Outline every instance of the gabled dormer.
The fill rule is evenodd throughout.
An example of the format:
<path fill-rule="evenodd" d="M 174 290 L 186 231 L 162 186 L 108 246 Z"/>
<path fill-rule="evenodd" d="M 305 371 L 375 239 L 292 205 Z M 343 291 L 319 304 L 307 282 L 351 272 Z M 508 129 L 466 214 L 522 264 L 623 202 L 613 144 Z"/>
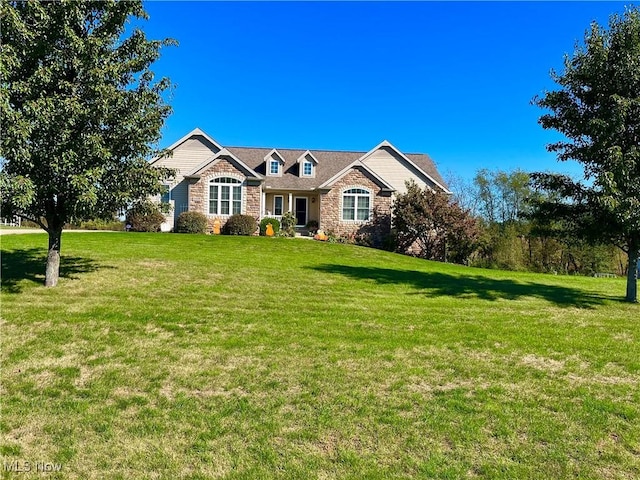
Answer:
<path fill-rule="evenodd" d="M 303 154 L 296 160 L 299 165 L 299 176 L 302 178 L 315 178 L 318 161 L 312 153 L 308 150 Z"/>
<path fill-rule="evenodd" d="M 281 177 L 283 172 L 285 161 L 283 157 L 278 153 L 276 149 L 272 149 L 264 158 L 266 175 L 269 176 L 276 176 Z"/>

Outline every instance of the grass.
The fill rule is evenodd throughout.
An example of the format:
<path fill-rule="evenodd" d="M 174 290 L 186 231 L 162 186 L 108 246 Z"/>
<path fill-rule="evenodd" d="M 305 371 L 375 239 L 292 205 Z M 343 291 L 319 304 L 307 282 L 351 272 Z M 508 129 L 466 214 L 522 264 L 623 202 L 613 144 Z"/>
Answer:
<path fill-rule="evenodd" d="M 481 270 L 429 262 L 360 247 L 287 239 L 120 233 L 68 234 L 63 235 L 63 269 L 58 288 L 42 288 L 46 240 L 44 235 L 2 236 L 2 478 L 43 478 L 35 469 L 36 462 L 59 464 L 61 471 L 47 473 L 47 478 L 82 479 L 430 478 L 561 479 L 640 479 L 640 307 L 623 303 L 624 281 Z M 31 472 L 8 472 L 15 465 L 30 463 Z"/>

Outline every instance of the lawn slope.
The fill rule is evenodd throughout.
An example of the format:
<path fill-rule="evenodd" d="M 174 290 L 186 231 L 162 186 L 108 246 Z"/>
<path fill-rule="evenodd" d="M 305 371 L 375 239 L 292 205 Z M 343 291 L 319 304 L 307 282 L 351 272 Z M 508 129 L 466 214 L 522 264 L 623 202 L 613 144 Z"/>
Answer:
<path fill-rule="evenodd" d="M 389 478 L 640 478 L 640 330 L 638 306 L 621 303 L 625 281 L 480 270 L 430 262 L 365 248 L 292 239 L 117 233 L 66 233 L 63 237 L 63 268 L 58 288 L 41 288 L 46 252 L 45 235 L 2 236 L 2 478 L 43 478 L 35 463 L 60 464 L 61 471 L 46 474 L 48 479 Z M 19 473 L 7 471 L 28 461 L 31 471 Z"/>

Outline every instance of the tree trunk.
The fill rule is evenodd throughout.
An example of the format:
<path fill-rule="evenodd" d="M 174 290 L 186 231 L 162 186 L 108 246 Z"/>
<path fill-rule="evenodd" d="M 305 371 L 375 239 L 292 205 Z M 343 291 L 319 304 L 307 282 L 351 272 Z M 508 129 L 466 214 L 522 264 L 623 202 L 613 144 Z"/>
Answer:
<path fill-rule="evenodd" d="M 59 277 L 60 261 L 60 251 L 62 230 L 48 230 L 49 238 L 49 244 L 45 278 L 45 287 L 53 287 L 57 285 Z"/>
<path fill-rule="evenodd" d="M 638 302 L 637 295 L 637 283 L 638 263 L 639 253 L 638 248 L 629 248 L 628 259 L 627 280 L 626 297 L 626 301 L 636 303 Z"/>

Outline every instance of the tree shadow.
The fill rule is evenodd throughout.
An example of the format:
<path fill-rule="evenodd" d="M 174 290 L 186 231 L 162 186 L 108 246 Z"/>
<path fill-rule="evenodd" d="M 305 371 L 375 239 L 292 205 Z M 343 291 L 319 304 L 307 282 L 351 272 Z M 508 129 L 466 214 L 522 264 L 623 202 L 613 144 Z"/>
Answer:
<path fill-rule="evenodd" d="M 422 294 L 429 297 L 445 296 L 463 298 L 474 298 L 491 301 L 502 299 L 511 300 L 517 300 L 524 297 L 532 297 L 542 299 L 561 307 L 593 308 L 615 298 L 596 294 L 591 294 L 575 288 L 531 282 L 522 282 L 512 279 L 498 279 L 480 275 L 456 275 L 439 272 L 427 272 L 370 267 L 326 264 L 311 268 L 323 272 L 342 275 L 359 280 L 373 280 L 380 284 L 405 284 L 411 286 Z"/>
<path fill-rule="evenodd" d="M 14 250 L 3 250 L 1 261 L 1 284 L 3 292 L 12 293 L 19 293 L 22 289 L 21 281 L 26 280 L 39 284 L 44 283 L 47 256 L 46 252 L 37 248 Z M 62 255 L 60 263 L 60 278 L 76 279 L 80 274 L 92 272 L 102 268 L 114 268 L 101 265 L 88 258 L 76 257 Z"/>

